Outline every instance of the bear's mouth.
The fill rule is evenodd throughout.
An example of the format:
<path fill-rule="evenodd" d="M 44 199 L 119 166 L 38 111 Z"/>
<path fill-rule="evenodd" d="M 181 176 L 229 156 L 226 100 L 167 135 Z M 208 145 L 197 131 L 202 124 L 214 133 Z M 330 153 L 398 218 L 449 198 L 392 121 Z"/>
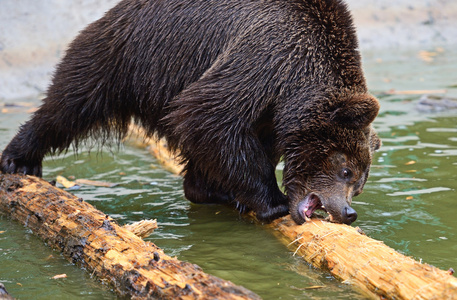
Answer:
<path fill-rule="evenodd" d="M 317 194 L 313 193 L 309 193 L 300 203 L 298 206 L 298 210 L 300 215 L 306 220 L 304 221 L 310 221 L 311 217 L 316 210 L 321 210 L 327 213 L 328 215 L 327 220 L 332 221 L 333 219 L 332 215 L 327 211 L 320 198 Z"/>

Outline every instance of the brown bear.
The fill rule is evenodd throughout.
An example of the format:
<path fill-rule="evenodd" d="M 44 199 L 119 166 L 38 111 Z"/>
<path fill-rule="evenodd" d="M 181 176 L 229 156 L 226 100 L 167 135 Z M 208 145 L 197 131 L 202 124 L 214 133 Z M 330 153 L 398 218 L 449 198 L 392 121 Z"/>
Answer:
<path fill-rule="evenodd" d="M 3 151 L 0 167 L 3 172 L 42 175 L 42 160 L 46 154 L 62 151 L 90 136 L 99 137 L 103 142 L 112 137 L 123 138 L 132 120 L 146 129 L 148 133 L 166 137 L 172 149 L 179 149 L 185 166 L 184 179 L 185 196 L 194 203 L 224 203 L 233 205 L 242 211 L 253 210 L 259 219 L 267 221 L 290 213 L 297 224 L 302 224 L 317 208 L 326 210 L 334 222 L 352 223 L 358 216 L 350 206 L 352 197 L 361 193 L 369 172 L 373 151 L 379 147 L 380 142 L 370 125 L 378 113 L 379 102 L 368 93 L 362 69 L 355 29 L 346 5 L 340 0 L 169 0 L 165 1 L 123 0 L 100 19 L 83 30 L 71 44 L 55 73 L 42 105 Z M 282 157 L 284 161 L 284 185 L 287 197 L 279 189 L 275 176 L 275 168 Z"/>

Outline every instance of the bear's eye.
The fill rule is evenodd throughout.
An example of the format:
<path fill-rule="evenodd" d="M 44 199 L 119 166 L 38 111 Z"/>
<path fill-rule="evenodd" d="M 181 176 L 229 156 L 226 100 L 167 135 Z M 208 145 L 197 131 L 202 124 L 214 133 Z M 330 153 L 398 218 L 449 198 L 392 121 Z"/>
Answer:
<path fill-rule="evenodd" d="M 353 172 L 349 169 L 347 168 L 343 168 L 341 172 L 341 177 L 346 180 L 350 180 L 353 176 Z"/>

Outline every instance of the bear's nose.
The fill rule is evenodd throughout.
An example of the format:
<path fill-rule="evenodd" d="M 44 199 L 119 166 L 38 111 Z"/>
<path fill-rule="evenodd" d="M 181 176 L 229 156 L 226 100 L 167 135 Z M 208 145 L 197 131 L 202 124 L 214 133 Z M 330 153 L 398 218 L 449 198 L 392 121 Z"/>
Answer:
<path fill-rule="evenodd" d="M 349 206 L 345 206 L 342 211 L 342 220 L 345 224 L 349 225 L 354 222 L 357 218 L 357 213 L 353 208 Z"/>

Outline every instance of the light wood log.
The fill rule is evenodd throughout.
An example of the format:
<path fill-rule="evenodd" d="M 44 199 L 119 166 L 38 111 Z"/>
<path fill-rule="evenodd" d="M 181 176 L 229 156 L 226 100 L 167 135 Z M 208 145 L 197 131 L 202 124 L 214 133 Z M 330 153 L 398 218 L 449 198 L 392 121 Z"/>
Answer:
<path fill-rule="evenodd" d="M 415 95 L 434 94 L 445 94 L 447 93 L 447 89 L 431 90 L 396 90 L 392 89 L 385 92 L 382 94 L 391 95 Z"/>
<path fill-rule="evenodd" d="M 316 219 L 299 226 L 294 223 L 290 215 L 276 220 L 265 226 L 273 231 L 296 255 L 300 255 L 307 262 L 318 268 L 328 271 L 335 277 L 345 283 L 350 284 L 357 290 L 374 299 L 457 299 L 457 279 L 447 272 L 430 265 L 418 262 L 397 252 L 380 241 L 375 240 L 365 235 L 361 229 L 342 224 L 336 224 Z M 165 155 L 165 158 L 159 158 L 160 163 L 166 163 L 167 170 L 182 170 L 172 153 L 167 153 L 166 143 L 152 140 L 145 140 L 143 145 L 147 145 L 151 153 L 155 155 Z M 143 133 L 140 128 L 132 127 L 130 138 L 130 143 L 136 140 L 138 144 Z"/>
<path fill-rule="evenodd" d="M 0 210 L 21 222 L 44 240 L 52 247 L 61 250 L 65 256 L 102 280 L 109 282 L 120 295 L 140 299 L 148 298 L 171 299 L 261 299 L 256 294 L 242 287 L 203 272 L 197 265 L 180 261 L 167 255 L 153 243 L 144 241 L 128 230 L 117 225 L 115 221 L 83 200 L 40 179 L 32 176 L 10 175 L 0 174 Z"/>
<path fill-rule="evenodd" d="M 437 299 L 457 299 L 457 279 L 447 272 L 425 263 L 421 263 L 399 253 L 382 242 L 371 238 L 363 234 L 360 229 L 342 224 L 337 224 L 315 219 L 300 226 L 296 225 L 290 217 L 286 216 L 273 222 L 269 225 L 283 242 L 288 244 L 292 251 L 316 267 L 328 271 L 335 277 L 345 283 L 350 284 L 365 294 L 377 299 L 421 299 L 426 300 Z"/>

